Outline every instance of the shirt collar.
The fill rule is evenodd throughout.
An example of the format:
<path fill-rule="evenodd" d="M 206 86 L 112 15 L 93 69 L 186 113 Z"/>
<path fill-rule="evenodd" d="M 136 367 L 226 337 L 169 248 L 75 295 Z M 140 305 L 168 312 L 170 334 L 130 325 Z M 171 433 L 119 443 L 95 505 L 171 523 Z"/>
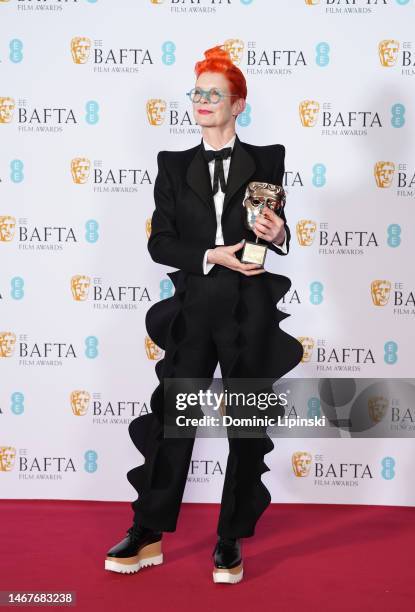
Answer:
<path fill-rule="evenodd" d="M 222 148 L 226 148 L 230 147 L 233 149 L 234 144 L 236 139 L 236 134 L 234 134 L 234 136 L 225 144 L 224 144 Z M 208 150 L 217 150 L 213 147 L 202 138 L 202 141 L 205 149 Z"/>

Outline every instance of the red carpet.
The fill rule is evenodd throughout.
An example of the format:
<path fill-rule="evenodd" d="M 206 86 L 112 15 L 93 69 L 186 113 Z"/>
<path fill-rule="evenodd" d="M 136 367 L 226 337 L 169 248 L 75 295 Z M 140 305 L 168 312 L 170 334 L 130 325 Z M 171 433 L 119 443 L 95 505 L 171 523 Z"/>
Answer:
<path fill-rule="evenodd" d="M 226 611 L 265 610 L 321 612 L 364 611 L 412 612 L 415 608 L 414 552 L 415 548 L 415 509 L 396 507 L 288 504 L 270 506 L 260 520 L 255 537 L 242 540 L 245 574 L 242 583 L 234 585 L 216 585 L 211 580 L 211 554 L 216 538 L 215 533 L 218 505 L 183 504 L 177 531 L 163 536 L 164 565 L 143 569 L 136 574 L 121 575 L 103 570 L 106 550 L 123 538 L 132 521 L 129 503 L 22 500 L 4 500 L 0 503 L 1 513 L 0 532 L 2 551 L 0 590 L 76 591 L 78 611 L 204 611 Z"/>

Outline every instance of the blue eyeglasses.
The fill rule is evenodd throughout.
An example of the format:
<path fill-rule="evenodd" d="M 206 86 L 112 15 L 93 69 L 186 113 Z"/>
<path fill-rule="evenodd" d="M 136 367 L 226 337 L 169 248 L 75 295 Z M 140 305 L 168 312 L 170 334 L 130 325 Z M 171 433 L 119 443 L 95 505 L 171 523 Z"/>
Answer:
<path fill-rule="evenodd" d="M 217 88 L 212 88 L 209 90 L 205 90 L 199 87 L 191 89 L 187 94 L 192 102 L 196 103 L 200 102 L 202 96 L 210 103 L 216 104 L 226 97 L 230 97 L 239 96 L 236 94 L 227 94 L 223 92 Z"/>

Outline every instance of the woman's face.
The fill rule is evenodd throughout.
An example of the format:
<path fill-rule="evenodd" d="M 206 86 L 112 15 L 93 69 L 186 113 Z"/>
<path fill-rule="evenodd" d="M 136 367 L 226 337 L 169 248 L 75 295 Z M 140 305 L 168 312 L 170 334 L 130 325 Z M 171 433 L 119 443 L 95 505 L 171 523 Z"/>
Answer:
<path fill-rule="evenodd" d="M 244 110 L 245 104 L 245 100 L 227 95 L 216 104 L 207 101 L 203 96 L 198 103 L 193 102 L 193 112 L 196 123 L 203 127 L 224 127 L 228 125 L 234 126 L 235 116 Z M 222 93 L 227 94 L 231 93 L 228 80 L 222 73 L 210 72 L 204 72 L 198 78 L 195 84 L 196 89 L 198 86 L 204 90 L 219 89 Z"/>

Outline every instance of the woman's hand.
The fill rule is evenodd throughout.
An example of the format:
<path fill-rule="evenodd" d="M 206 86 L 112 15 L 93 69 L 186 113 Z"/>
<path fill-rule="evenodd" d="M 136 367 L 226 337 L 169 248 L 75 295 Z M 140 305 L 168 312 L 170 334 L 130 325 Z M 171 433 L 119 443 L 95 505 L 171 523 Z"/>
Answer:
<path fill-rule="evenodd" d="M 207 262 L 221 265 L 233 270 L 238 271 L 243 274 L 249 276 L 261 274 L 266 271 L 258 264 L 249 264 L 241 263 L 235 255 L 235 253 L 243 247 L 244 241 L 242 241 L 234 245 L 226 246 L 218 246 L 213 249 L 210 249 L 207 255 Z"/>
<path fill-rule="evenodd" d="M 254 226 L 253 225 L 254 232 L 258 237 L 274 243 L 281 244 L 283 243 L 285 235 L 284 222 L 275 212 L 266 206 L 263 210 L 261 214 L 257 216 Z"/>

